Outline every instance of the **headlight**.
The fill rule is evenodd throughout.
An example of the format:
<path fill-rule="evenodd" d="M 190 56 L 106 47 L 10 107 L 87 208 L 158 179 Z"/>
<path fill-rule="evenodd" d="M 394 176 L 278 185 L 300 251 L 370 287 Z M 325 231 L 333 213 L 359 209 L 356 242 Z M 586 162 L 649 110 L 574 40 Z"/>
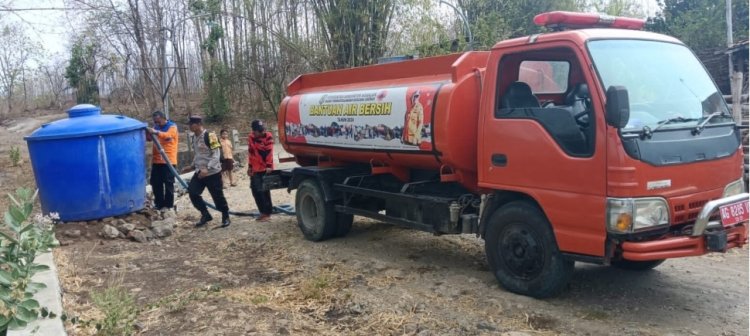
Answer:
<path fill-rule="evenodd" d="M 607 228 L 609 232 L 621 234 L 638 232 L 669 225 L 669 213 L 667 204 L 665 200 L 661 198 L 628 198 L 624 199 L 616 198 L 609 198 L 607 202 Z"/>
<path fill-rule="evenodd" d="M 725 188 L 722 197 L 727 197 L 736 195 L 740 194 L 744 192 L 744 182 L 741 178 L 740 180 L 738 180 L 728 184 Z"/>

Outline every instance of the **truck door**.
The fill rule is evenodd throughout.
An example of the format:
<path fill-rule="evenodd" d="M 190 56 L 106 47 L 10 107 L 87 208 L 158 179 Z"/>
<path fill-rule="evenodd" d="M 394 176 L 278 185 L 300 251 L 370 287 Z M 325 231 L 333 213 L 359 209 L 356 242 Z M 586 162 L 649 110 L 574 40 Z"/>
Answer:
<path fill-rule="evenodd" d="M 606 177 L 605 162 L 604 115 L 597 95 L 590 93 L 597 87 L 584 54 L 574 46 L 559 45 L 537 46 L 531 51 L 526 45 L 518 50 L 498 51 L 490 58 L 479 129 L 478 171 L 480 186 L 497 190 L 506 190 L 524 193 L 536 200 L 552 224 L 560 249 L 565 252 L 600 256 L 604 254 L 605 228 L 605 189 Z"/>

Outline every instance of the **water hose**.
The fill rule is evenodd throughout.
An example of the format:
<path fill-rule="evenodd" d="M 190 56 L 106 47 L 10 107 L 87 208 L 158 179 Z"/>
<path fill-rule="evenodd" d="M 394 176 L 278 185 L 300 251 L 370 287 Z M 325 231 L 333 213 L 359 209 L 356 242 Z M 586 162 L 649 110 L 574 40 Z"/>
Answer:
<path fill-rule="evenodd" d="M 167 164 L 170 171 L 175 177 L 184 190 L 188 190 L 188 185 L 181 177 L 169 159 L 160 143 L 151 130 L 152 129 L 147 129 L 152 136 L 152 141 L 159 152 L 162 158 Z M 273 213 L 278 214 L 295 215 L 295 210 L 293 206 L 286 204 L 273 207 Z M 260 215 L 259 211 L 243 212 L 228 211 L 230 215 L 238 216 L 255 217 L 261 216 Z M 219 211 L 216 206 L 203 200 L 207 207 Z"/>

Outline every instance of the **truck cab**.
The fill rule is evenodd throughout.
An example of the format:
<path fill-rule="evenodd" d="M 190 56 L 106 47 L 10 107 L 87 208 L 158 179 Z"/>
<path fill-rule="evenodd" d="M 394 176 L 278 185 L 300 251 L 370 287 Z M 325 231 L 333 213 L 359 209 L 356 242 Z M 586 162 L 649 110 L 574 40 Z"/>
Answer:
<path fill-rule="evenodd" d="M 747 240 L 747 194 L 743 191 L 740 134 L 717 87 L 693 53 L 679 41 L 667 36 L 637 30 L 605 28 L 565 29 L 582 18 L 590 18 L 593 14 L 557 12 L 538 15 L 538 21 L 556 25 L 561 31 L 502 41 L 494 46 L 487 64 L 478 132 L 478 183 L 482 188 L 520 194 L 533 200 L 550 223 L 559 250 L 569 259 L 619 265 L 626 268 L 645 269 L 654 267 L 668 258 L 693 256 L 743 245 Z M 539 242 L 532 235 L 516 232 L 499 232 L 484 239 L 499 240 L 496 248 L 520 251 L 515 259 L 500 251 L 487 253 L 504 256 L 496 264 L 519 277 L 528 276 L 533 263 L 534 252 L 522 253 Z M 491 213 L 503 205 L 490 205 L 485 221 L 491 221 Z"/>

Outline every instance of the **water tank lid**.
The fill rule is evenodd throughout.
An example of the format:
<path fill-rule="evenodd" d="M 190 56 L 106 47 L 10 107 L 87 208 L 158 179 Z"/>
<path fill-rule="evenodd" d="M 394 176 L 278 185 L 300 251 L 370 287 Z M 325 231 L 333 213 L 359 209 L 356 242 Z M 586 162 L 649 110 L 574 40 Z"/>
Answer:
<path fill-rule="evenodd" d="M 43 125 L 28 136 L 24 138 L 27 141 L 65 139 L 125 132 L 145 128 L 146 124 L 134 119 L 119 115 L 113 115 L 101 114 L 101 108 L 88 104 L 81 104 L 73 107 L 68 110 L 68 118 L 59 120 L 49 123 Z"/>

